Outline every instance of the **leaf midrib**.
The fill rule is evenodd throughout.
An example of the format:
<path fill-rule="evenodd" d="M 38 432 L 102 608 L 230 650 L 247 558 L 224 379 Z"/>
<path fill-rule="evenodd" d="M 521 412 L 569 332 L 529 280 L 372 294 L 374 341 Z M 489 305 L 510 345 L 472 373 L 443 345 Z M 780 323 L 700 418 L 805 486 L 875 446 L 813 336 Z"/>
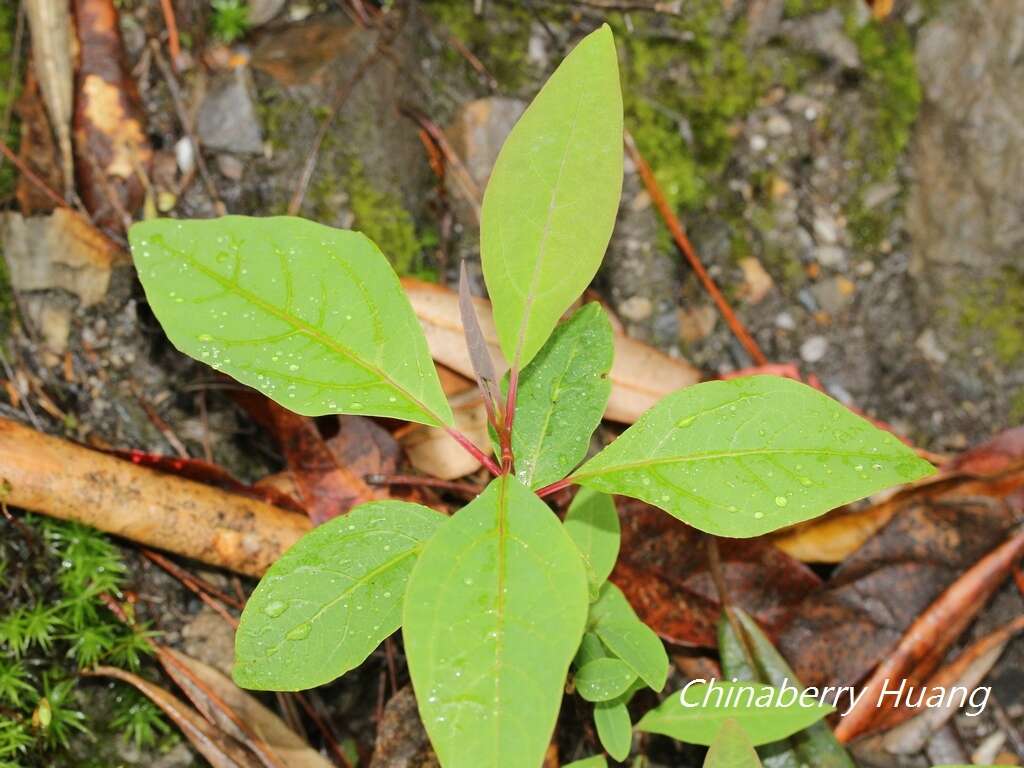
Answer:
<path fill-rule="evenodd" d="M 579 472 L 572 475 L 571 479 L 575 481 L 620 471 L 673 464 L 694 462 L 767 455 L 810 455 L 840 457 L 853 457 L 870 458 L 874 460 L 887 460 L 887 456 L 867 451 L 841 451 L 817 449 L 780 448 L 776 449 L 748 449 L 733 451 L 722 451 L 710 453 L 691 454 L 679 456 L 659 457 L 612 465 L 587 472 Z"/>
<path fill-rule="evenodd" d="M 233 280 L 229 280 L 206 266 L 192 255 L 169 246 L 165 241 L 164 248 L 185 258 L 193 267 L 218 284 L 226 291 L 232 292 L 260 309 L 305 334 L 326 348 L 347 359 L 368 372 L 381 378 L 417 406 L 427 415 L 433 418 L 438 425 L 445 425 L 445 420 L 439 417 L 437 413 L 409 391 L 405 386 L 396 381 L 382 369 L 365 360 L 357 354 L 299 318 L 281 310 L 247 290 Z"/>

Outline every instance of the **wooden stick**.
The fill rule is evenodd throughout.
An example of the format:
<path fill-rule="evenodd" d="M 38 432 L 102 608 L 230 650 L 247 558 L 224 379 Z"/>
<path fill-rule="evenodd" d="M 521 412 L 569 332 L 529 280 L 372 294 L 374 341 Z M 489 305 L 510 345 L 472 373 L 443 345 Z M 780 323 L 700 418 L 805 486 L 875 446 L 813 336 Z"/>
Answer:
<path fill-rule="evenodd" d="M 4 499 L 5 503 L 62 519 L 78 521 L 150 547 L 166 550 L 246 575 L 259 576 L 312 526 L 307 517 L 203 484 L 151 470 L 59 438 L 49 436 L 9 420 L 0 418 L 0 479 L 11 486 Z"/>

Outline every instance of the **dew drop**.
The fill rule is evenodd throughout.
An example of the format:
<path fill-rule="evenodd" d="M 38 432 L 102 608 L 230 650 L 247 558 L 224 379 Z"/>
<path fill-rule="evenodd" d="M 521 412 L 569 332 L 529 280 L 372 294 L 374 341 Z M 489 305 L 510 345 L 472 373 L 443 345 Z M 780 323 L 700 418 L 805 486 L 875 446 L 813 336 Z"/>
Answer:
<path fill-rule="evenodd" d="M 312 627 L 310 623 L 306 622 L 295 627 L 285 635 L 286 639 L 293 641 L 301 641 L 308 637 L 311 631 Z"/>
<path fill-rule="evenodd" d="M 757 519 L 761 519 L 764 517 L 764 513 L 760 511 L 754 513 L 754 518 Z"/>
<path fill-rule="evenodd" d="M 883 469 L 883 467 L 880 463 L 876 463 L 872 465 L 872 469 L 878 471 Z"/>
<path fill-rule="evenodd" d="M 283 614 L 287 608 L 287 604 L 282 601 L 275 600 L 267 604 L 264 609 L 264 613 L 271 618 L 276 618 Z"/>
<path fill-rule="evenodd" d="M 208 342 L 213 340 L 213 337 L 209 334 L 204 334 L 198 335 L 198 340 L 201 342 Z"/>
<path fill-rule="evenodd" d="M 729 505 L 726 510 L 730 513 L 734 513 L 738 512 L 738 508 L 734 505 Z"/>
<path fill-rule="evenodd" d="M 857 472 L 862 472 L 864 468 L 863 465 L 859 464 L 854 466 L 854 470 Z"/>
<path fill-rule="evenodd" d="M 788 503 L 788 499 L 784 496 L 778 496 L 774 499 L 776 506 L 781 507 L 785 507 Z M 755 518 L 758 514 L 763 516 L 763 513 L 756 513 Z"/>
<path fill-rule="evenodd" d="M 812 485 L 812 481 L 808 478 L 806 477 L 802 477 L 804 478 L 800 478 L 800 484 L 803 486 L 808 487 Z"/>
<path fill-rule="evenodd" d="M 677 428 L 684 428 L 688 426 L 694 422 L 696 418 L 695 414 L 687 417 L 685 417 L 679 420 L 676 425 Z"/>

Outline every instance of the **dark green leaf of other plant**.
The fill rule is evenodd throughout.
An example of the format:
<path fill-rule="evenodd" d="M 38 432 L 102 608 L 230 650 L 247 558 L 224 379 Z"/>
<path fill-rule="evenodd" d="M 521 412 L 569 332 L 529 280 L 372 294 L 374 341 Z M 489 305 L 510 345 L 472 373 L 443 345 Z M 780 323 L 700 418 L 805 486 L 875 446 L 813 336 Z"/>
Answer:
<path fill-rule="evenodd" d="M 136 223 L 129 232 L 133 256 L 150 305 L 168 336 L 179 350 L 257 389 L 290 410 L 308 416 L 343 413 L 383 416 L 436 425 L 452 423 L 451 411 L 439 383 L 422 330 L 392 268 L 376 246 L 361 234 L 290 217 L 256 218 L 229 216 L 210 220 L 156 220 Z"/>
<path fill-rule="evenodd" d="M 232 676 L 240 687 L 264 690 L 296 690 L 314 687 L 331 681 L 362 663 L 373 650 L 400 626 L 403 595 L 409 575 L 424 544 L 448 518 L 423 506 L 401 501 L 381 501 L 360 505 L 344 516 L 336 517 L 306 534 L 269 569 L 246 604 L 236 636 L 236 661 Z"/>
<path fill-rule="evenodd" d="M 492 300 L 495 324 L 503 353 L 513 366 L 523 367 L 535 357 L 561 317 L 592 280 L 607 248 L 618 209 L 623 170 L 623 118 L 616 49 L 610 28 L 606 24 L 582 40 L 555 71 L 512 130 L 500 152 L 484 196 L 481 215 L 481 256 L 485 280 Z"/>
<path fill-rule="evenodd" d="M 725 381 L 706 382 L 674 392 L 643 415 L 639 421 L 573 475 L 580 485 L 639 498 L 702 530 L 722 536 L 752 537 L 820 515 L 829 510 L 895 484 L 910 482 L 933 473 L 934 468 L 888 432 L 884 432 L 817 390 L 789 379 L 772 376 L 756 376 Z"/>
<path fill-rule="evenodd" d="M 748 736 L 740 725 L 734 720 L 728 719 L 720 728 L 709 750 L 704 763 L 704 768 L 761 768 L 761 764 Z"/>
<path fill-rule="evenodd" d="M 683 702 L 679 693 L 669 696 L 656 708 L 646 713 L 637 725 L 638 730 L 666 735 L 684 742 L 708 745 L 712 737 L 727 720 L 732 719 L 741 725 L 755 746 L 772 742 L 785 738 L 830 714 L 833 708 L 818 704 L 801 702 L 798 694 L 784 700 L 781 692 L 773 687 L 756 683 L 715 680 L 713 684 L 705 683 L 689 684 L 682 692 Z"/>
<path fill-rule="evenodd" d="M 537 488 L 562 479 L 585 458 L 591 436 L 601 421 L 611 390 L 608 374 L 611 368 L 614 350 L 611 326 L 600 304 L 591 303 L 577 311 L 570 319 L 558 326 L 551 337 L 534 359 L 521 373 L 517 394 L 517 405 L 512 442 L 517 477 L 528 487 Z"/>
<path fill-rule="evenodd" d="M 588 598 L 585 570 L 578 551 L 552 510 L 513 477 L 497 477 L 478 498 L 456 513 L 426 546 L 410 578 L 405 600 L 403 632 L 410 671 L 422 719 L 444 768 L 495 768 L 540 766 L 554 729 L 568 667 L 579 646 L 586 621 Z"/>

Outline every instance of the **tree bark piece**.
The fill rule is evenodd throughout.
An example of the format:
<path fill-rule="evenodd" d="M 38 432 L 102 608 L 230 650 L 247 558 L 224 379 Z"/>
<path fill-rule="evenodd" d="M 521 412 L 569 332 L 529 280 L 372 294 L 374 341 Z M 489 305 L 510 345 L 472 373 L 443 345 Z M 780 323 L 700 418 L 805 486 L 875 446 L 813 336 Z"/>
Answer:
<path fill-rule="evenodd" d="M 77 521 L 148 546 L 173 552 L 247 575 L 258 576 L 312 526 L 308 518 L 259 501 L 171 475 L 157 472 L 53 436 L 46 435 L 9 420 L 0 420 L 0 501 L 58 518 Z"/>

